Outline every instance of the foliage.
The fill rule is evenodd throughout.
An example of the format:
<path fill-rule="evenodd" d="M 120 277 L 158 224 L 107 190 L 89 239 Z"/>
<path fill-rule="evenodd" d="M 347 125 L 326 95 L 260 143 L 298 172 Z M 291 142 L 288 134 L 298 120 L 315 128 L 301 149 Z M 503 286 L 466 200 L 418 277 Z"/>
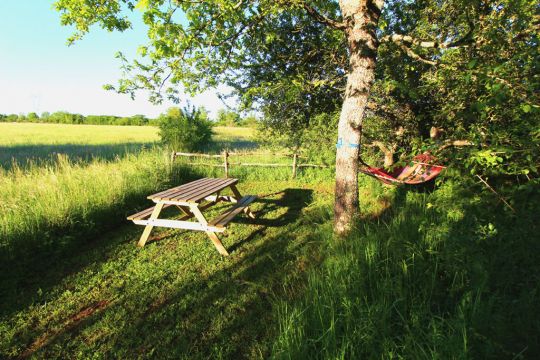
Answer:
<path fill-rule="evenodd" d="M 339 87 L 343 86 L 346 60 L 346 48 L 343 42 L 343 35 L 327 28 L 307 15 L 301 1 L 269 2 L 256 3 L 219 0 L 200 2 L 181 1 L 166 3 L 159 1 L 125 1 L 96 10 L 98 1 L 60 0 L 54 5 L 62 14 L 62 24 L 74 25 L 76 29 L 73 39 L 80 39 L 94 23 L 108 29 L 124 30 L 131 25 L 124 14 L 134 9 L 136 4 L 148 29 L 148 42 L 139 48 L 140 58 L 131 63 L 121 54 L 117 54 L 123 63 L 125 76 L 115 87 L 109 84 L 108 88 L 134 96 L 137 90 L 144 89 L 151 91 L 151 100 L 160 102 L 164 97 L 178 101 L 178 84 L 182 84 L 188 92 L 194 92 L 223 83 L 232 86 L 246 108 L 255 107 L 265 114 L 264 119 L 279 127 L 291 135 L 305 127 L 311 117 L 324 110 L 329 113 L 334 111 L 340 102 Z M 338 16 L 338 3 L 334 2 L 317 2 L 320 11 L 331 16 Z"/>
<path fill-rule="evenodd" d="M 457 1 L 440 6 L 435 2 L 413 2 L 391 3 L 384 15 L 384 33 L 406 33 L 416 39 L 435 38 L 434 34 L 466 33 L 462 46 L 439 50 L 430 54 L 420 46 L 411 45 L 421 59 L 403 58 L 399 44 L 388 42 L 379 47 L 378 79 L 372 97 L 376 105 L 364 127 L 365 141 L 379 140 L 396 147 L 401 154 L 428 150 L 436 153 L 445 140 L 467 139 L 476 145 L 462 150 L 465 162 L 457 161 L 453 165 L 466 165 L 471 172 L 502 175 L 538 174 L 536 159 L 540 154 L 540 144 L 536 135 L 540 124 L 538 110 L 540 82 L 538 76 L 538 37 L 535 29 L 538 25 L 537 4 L 533 1 L 499 1 L 487 3 L 474 1 Z M 428 135 L 432 125 L 444 129 L 443 138 L 433 142 Z M 441 155 L 451 162 L 455 159 L 447 148 Z"/>
<path fill-rule="evenodd" d="M 183 109 L 177 108 L 170 108 L 167 113 L 159 117 L 160 136 L 163 144 L 173 150 L 182 151 L 194 151 L 199 150 L 209 142 L 212 136 L 212 123 L 208 120 L 206 111 L 202 108 L 188 107 Z"/>
<path fill-rule="evenodd" d="M 219 109 L 213 126 L 232 127 L 238 126 L 243 127 L 256 127 L 258 124 L 258 120 L 256 116 L 252 114 L 248 114 L 248 115 L 244 117 L 239 113 L 235 111 L 231 110 Z"/>
<path fill-rule="evenodd" d="M 501 209 L 497 197 L 484 193 L 479 185 L 451 179 L 432 193 L 414 192 L 402 188 L 389 190 L 369 179 L 360 191 L 370 191 L 369 200 L 363 206 L 365 217 L 351 237 L 344 241 L 326 238 L 323 251 L 327 256 L 322 265 L 311 270 L 301 296 L 294 304 L 280 300 L 280 331 L 273 348 L 274 357 L 280 359 L 313 359 L 406 358 L 425 359 L 466 358 L 536 358 L 540 353 L 540 312 L 538 307 L 540 284 L 538 255 L 539 245 L 536 234 L 539 230 L 534 209 L 540 205 L 538 182 L 507 194 L 515 200 L 518 215 L 512 216 Z M 375 198 L 381 201 L 377 209 Z"/>
<path fill-rule="evenodd" d="M 215 123 L 216 126 L 239 126 L 241 122 L 241 116 L 237 112 L 228 110 L 220 109 L 217 114 L 216 120 Z"/>

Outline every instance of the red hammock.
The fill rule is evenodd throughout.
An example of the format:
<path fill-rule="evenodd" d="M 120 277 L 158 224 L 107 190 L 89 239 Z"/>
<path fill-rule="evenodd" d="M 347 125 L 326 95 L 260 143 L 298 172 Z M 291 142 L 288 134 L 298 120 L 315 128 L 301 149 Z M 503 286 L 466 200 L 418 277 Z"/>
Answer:
<path fill-rule="evenodd" d="M 446 167 L 438 165 L 432 165 L 427 162 L 435 160 L 430 154 L 424 153 L 413 158 L 412 165 L 400 168 L 396 168 L 391 172 L 387 172 L 382 168 L 374 168 L 362 162 L 366 167 L 358 169 L 360 172 L 373 177 L 384 183 L 393 185 L 402 184 L 418 184 L 426 182 L 436 177 Z"/>

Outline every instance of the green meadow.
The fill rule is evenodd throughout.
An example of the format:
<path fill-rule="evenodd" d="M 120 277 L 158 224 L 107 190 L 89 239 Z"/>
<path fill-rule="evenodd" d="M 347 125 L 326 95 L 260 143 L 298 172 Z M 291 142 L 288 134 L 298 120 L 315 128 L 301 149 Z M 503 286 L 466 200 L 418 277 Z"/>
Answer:
<path fill-rule="evenodd" d="M 32 164 L 41 165 L 55 163 L 57 156 L 67 156 L 73 161 L 80 161 L 87 162 L 93 159 L 104 160 L 113 160 L 131 153 L 135 153 L 153 148 L 159 141 L 159 128 L 151 126 L 80 125 L 62 124 L 28 123 L 0 123 L 0 165 L 4 168 L 10 168 L 15 165 L 25 167 Z M 252 148 L 257 145 L 252 141 L 255 130 L 248 128 L 222 127 L 214 127 L 214 141 L 207 150 L 214 150 L 224 148 Z"/>
<path fill-rule="evenodd" d="M 460 172 L 449 168 L 436 184 L 418 187 L 387 187 L 367 177 L 360 177 L 361 216 L 351 237 L 339 240 L 332 236 L 333 170 L 302 169 L 296 179 L 291 179 L 290 168 L 260 168 L 232 167 L 230 175 L 239 179 L 239 191 L 260 196 L 253 206 L 255 221 L 239 215 L 222 240 L 232 256 L 221 258 L 204 233 L 162 229 L 154 230 L 151 240 L 143 249 L 135 247 L 143 228 L 125 220 L 126 216 L 150 206 L 146 195 L 205 176 L 222 177 L 224 169 L 191 165 L 184 158 L 171 163 L 169 153 L 158 146 L 157 128 L 150 127 L 23 124 L 0 124 L 1 171 L 0 176 L 0 323 L 0 358 L 62 358 L 289 359 L 428 358 L 536 358 L 540 353 L 540 248 L 537 210 L 540 203 L 540 189 L 532 184 L 503 194 L 515 209 L 515 214 L 481 184 L 463 181 Z M 217 128 L 208 150 L 256 148 L 253 130 L 240 128 Z M 209 212 L 210 218 L 225 208 L 221 204 Z M 242 161 L 271 160 L 269 156 Z M 172 218 L 178 215 L 172 210 L 167 214 Z"/>

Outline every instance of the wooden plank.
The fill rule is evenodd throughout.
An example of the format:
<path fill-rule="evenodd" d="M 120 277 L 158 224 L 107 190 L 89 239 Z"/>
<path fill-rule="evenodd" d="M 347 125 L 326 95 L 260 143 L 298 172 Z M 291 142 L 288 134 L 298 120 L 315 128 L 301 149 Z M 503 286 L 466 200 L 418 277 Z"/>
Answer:
<path fill-rule="evenodd" d="M 196 186 L 205 182 L 209 180 L 211 178 L 202 178 L 197 180 L 171 188 L 162 191 L 151 195 L 146 198 L 153 199 L 158 199 L 162 197 L 162 196 L 170 193 L 173 192 L 179 191 L 183 189 L 187 189 Z"/>
<path fill-rule="evenodd" d="M 293 156 L 292 169 L 292 177 L 293 179 L 296 178 L 297 168 L 297 156 L 296 152 Z"/>
<path fill-rule="evenodd" d="M 206 182 L 200 186 L 188 189 L 189 190 L 177 192 L 163 197 L 165 200 L 169 200 L 186 201 L 194 194 L 198 194 L 209 189 L 213 190 L 208 195 L 212 194 L 220 189 L 220 185 L 228 179 L 210 179 L 213 181 Z"/>
<path fill-rule="evenodd" d="M 174 152 L 175 156 L 194 157 L 200 157 L 213 158 L 217 158 L 221 157 L 221 155 L 217 155 L 201 153 L 190 153 Z"/>
<path fill-rule="evenodd" d="M 148 198 L 152 198 L 156 197 L 156 198 L 162 195 L 170 192 L 179 190 L 190 186 L 197 183 L 205 180 L 209 178 L 202 178 L 197 180 L 196 180 L 189 183 L 182 184 L 178 186 L 164 190 L 160 192 L 148 196 Z"/>
<path fill-rule="evenodd" d="M 137 213 L 129 216 L 127 219 L 128 220 L 143 219 L 149 217 L 153 211 L 155 207 L 156 206 L 151 206 L 153 207 L 148 208 Z M 166 204 L 162 207 L 165 208 L 172 206 L 172 204 Z"/>
<path fill-rule="evenodd" d="M 202 162 L 195 163 L 191 163 L 191 162 L 185 165 L 200 166 L 217 167 L 222 168 L 223 166 L 223 164 L 219 164 L 201 163 Z"/>
<path fill-rule="evenodd" d="M 282 153 L 262 152 L 232 152 L 228 155 L 235 156 L 266 156 L 285 157 L 290 157 L 294 155 L 291 153 Z"/>
<path fill-rule="evenodd" d="M 242 163 L 230 162 L 229 165 L 241 166 L 245 166 L 264 167 L 290 167 L 290 164 L 285 164 L 265 163 Z"/>
<path fill-rule="evenodd" d="M 309 164 L 298 164 L 297 167 L 307 167 L 324 168 L 328 168 L 331 166 L 325 165 Z"/>
<path fill-rule="evenodd" d="M 224 256 L 229 256 L 229 254 L 217 236 L 214 232 L 209 231 L 205 233 L 209 236 L 209 237 L 220 254 Z"/>
<path fill-rule="evenodd" d="M 192 191 L 205 186 L 212 183 L 216 179 L 210 178 L 203 178 L 202 181 L 195 181 L 187 184 L 185 185 L 190 185 L 189 186 L 171 191 L 163 194 L 156 198 L 153 198 L 153 200 L 158 199 L 162 200 L 166 200 L 174 197 L 178 194 L 179 194 Z"/>
<path fill-rule="evenodd" d="M 160 227 L 191 230 L 201 231 L 222 232 L 226 230 L 224 228 L 220 228 L 213 226 L 207 226 L 203 224 L 196 222 L 175 220 L 163 219 L 150 219 L 148 220 L 134 220 L 134 223 L 138 225 L 144 225 L 148 227 Z"/>
<path fill-rule="evenodd" d="M 186 201 L 192 196 L 200 193 L 206 191 L 213 190 L 209 193 L 212 194 L 220 190 L 221 184 L 225 183 L 228 179 L 212 179 L 212 181 L 201 186 L 188 191 L 179 193 L 174 196 L 169 198 L 170 199 Z"/>
<path fill-rule="evenodd" d="M 195 218 L 199 221 L 199 223 L 205 226 L 209 225 L 206 219 L 200 210 L 196 205 L 192 205 L 190 208 L 190 211 L 194 214 Z"/>
<path fill-rule="evenodd" d="M 192 195 L 200 193 L 207 190 L 212 189 L 209 195 L 219 191 L 221 184 L 228 179 L 217 179 L 213 178 L 212 181 L 204 183 L 201 186 L 189 189 L 186 191 L 181 191 L 167 196 L 166 199 L 167 200 L 188 202 L 188 200 Z"/>
<path fill-rule="evenodd" d="M 230 188 L 233 193 L 235 200 L 236 200 L 235 203 L 237 203 L 243 198 L 241 194 L 238 189 L 237 190 L 236 184 L 234 184 L 230 186 Z"/>
<path fill-rule="evenodd" d="M 236 204 L 214 219 L 209 222 L 209 225 L 212 225 L 218 228 L 224 228 L 232 219 L 246 208 L 252 202 L 258 198 L 254 195 L 249 195 L 244 197 Z"/>
<path fill-rule="evenodd" d="M 164 205 L 165 204 L 159 203 L 154 207 L 154 208 L 151 215 L 150 216 L 149 220 L 145 220 L 149 223 L 147 223 L 139 241 L 137 245 L 140 247 L 143 247 L 148 239 L 149 236 L 152 230 L 154 225 L 151 223 L 157 219 Z M 134 222 L 139 221 L 146 221 L 144 220 L 134 220 Z"/>
<path fill-rule="evenodd" d="M 217 179 L 213 187 L 202 188 L 197 191 L 193 192 L 189 194 L 185 194 L 184 200 L 191 202 L 195 202 L 201 200 L 207 196 L 218 192 L 231 185 L 231 183 L 235 183 L 239 180 L 235 179 Z"/>
<path fill-rule="evenodd" d="M 229 156 L 227 151 L 224 151 L 223 156 L 224 166 L 225 178 L 228 178 L 229 176 L 229 169 L 228 156 Z"/>
<path fill-rule="evenodd" d="M 191 195 L 190 197 L 185 199 L 186 200 L 190 202 L 196 202 L 201 200 L 205 197 L 223 189 L 229 186 L 236 184 L 239 181 L 236 179 L 223 179 L 226 181 L 222 183 L 218 187 L 200 192 L 201 193 Z"/>
<path fill-rule="evenodd" d="M 193 189 L 197 188 L 213 181 L 213 178 L 201 178 L 203 179 L 196 180 L 189 183 L 184 184 L 184 186 L 182 186 L 170 189 L 167 191 L 165 191 L 158 196 L 156 197 L 152 197 L 152 199 L 165 199 L 169 197 L 173 194 L 179 193 Z"/>

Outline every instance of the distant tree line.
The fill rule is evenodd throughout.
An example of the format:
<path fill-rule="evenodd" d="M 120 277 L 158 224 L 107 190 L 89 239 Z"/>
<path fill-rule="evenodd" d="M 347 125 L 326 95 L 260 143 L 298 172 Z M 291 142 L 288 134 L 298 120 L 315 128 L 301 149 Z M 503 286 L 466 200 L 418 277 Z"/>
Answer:
<path fill-rule="evenodd" d="M 136 125 L 140 126 L 147 125 L 157 125 L 157 119 L 150 119 L 143 115 L 136 115 L 129 117 L 125 117 L 105 115 L 90 115 L 86 116 L 79 114 L 75 114 L 61 111 L 52 113 L 44 112 L 40 116 L 34 112 L 31 112 L 27 114 L 14 114 L 6 115 L 0 114 L 0 122 L 20 122 L 43 123 L 77 124 L 102 125 Z"/>
<path fill-rule="evenodd" d="M 220 109 L 217 114 L 215 122 L 215 126 L 230 126 L 251 127 L 255 127 L 258 122 L 257 118 L 253 115 L 247 115 L 246 117 L 242 117 L 239 113 L 235 112 L 236 111 Z"/>
<path fill-rule="evenodd" d="M 89 115 L 87 116 L 61 111 L 52 113 L 44 112 L 39 116 L 36 112 L 31 112 L 27 114 L 0 114 L 0 122 L 19 122 L 42 123 L 76 124 L 99 125 L 125 125 L 144 126 L 148 125 L 159 126 L 161 118 L 152 119 L 142 115 L 136 115 L 129 117 L 125 117 L 106 115 Z M 211 122 L 213 126 L 256 126 L 257 122 L 257 118 L 251 114 L 243 118 L 239 113 L 229 110 L 219 110 L 215 121 Z M 198 110 L 203 112 L 208 119 L 206 110 L 203 107 Z"/>

